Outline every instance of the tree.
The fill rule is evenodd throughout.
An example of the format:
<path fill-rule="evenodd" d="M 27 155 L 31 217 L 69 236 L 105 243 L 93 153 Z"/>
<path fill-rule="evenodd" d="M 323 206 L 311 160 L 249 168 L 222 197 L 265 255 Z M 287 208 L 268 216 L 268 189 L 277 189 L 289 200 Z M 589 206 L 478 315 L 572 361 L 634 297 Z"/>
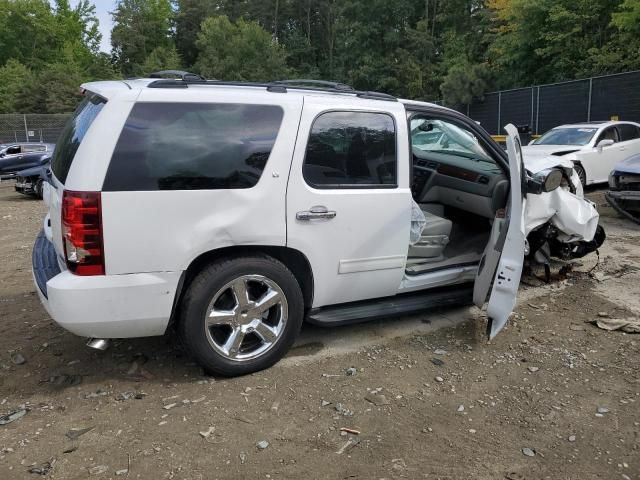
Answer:
<path fill-rule="evenodd" d="M 240 19 L 232 23 L 227 16 L 208 17 L 202 24 L 201 31 L 196 42 L 199 52 L 196 69 L 206 77 L 224 80 L 267 81 L 285 77 L 289 74 L 287 64 L 284 48 L 273 41 L 271 35 L 257 23 Z"/>
<path fill-rule="evenodd" d="M 175 19 L 176 37 L 175 42 L 177 50 L 186 65 L 194 65 L 197 59 L 198 51 L 196 46 L 196 42 L 198 35 L 201 31 L 200 27 L 204 19 L 215 14 L 218 6 L 217 2 L 213 2 L 209 0 L 176 0 L 176 6 Z"/>
<path fill-rule="evenodd" d="M 472 65 L 468 63 L 462 63 L 452 66 L 445 76 L 440 87 L 443 100 L 446 105 L 457 107 L 470 104 L 475 99 L 482 98 L 488 87 L 489 83 L 489 71 L 486 64 L 480 64 Z"/>
<path fill-rule="evenodd" d="M 33 74 L 30 69 L 18 61 L 11 59 L 0 70 L 0 78 L 2 78 L 2 82 L 0 82 L 0 113 L 12 113 L 19 112 L 19 104 L 18 97 L 22 95 L 31 85 Z"/>
<path fill-rule="evenodd" d="M 143 64 L 142 69 L 144 75 L 148 75 L 154 72 L 165 70 L 177 70 L 181 69 L 181 62 L 180 57 L 174 45 L 167 47 L 157 47 L 152 51 Z"/>
<path fill-rule="evenodd" d="M 142 73 L 142 66 L 153 50 L 159 47 L 169 48 L 172 43 L 172 12 L 170 0 L 119 0 L 115 10 L 112 14 L 114 24 L 111 35 L 112 53 L 115 63 L 124 75 L 138 75 Z"/>
<path fill-rule="evenodd" d="M 536 83 L 546 83 L 577 78 L 595 73 L 593 66 L 593 54 L 608 44 L 615 32 L 611 22 L 611 15 L 620 4 L 621 0 L 510 0 L 493 0 L 488 3 L 493 10 L 498 33 L 491 47 L 490 54 L 501 87 L 511 87 Z"/>

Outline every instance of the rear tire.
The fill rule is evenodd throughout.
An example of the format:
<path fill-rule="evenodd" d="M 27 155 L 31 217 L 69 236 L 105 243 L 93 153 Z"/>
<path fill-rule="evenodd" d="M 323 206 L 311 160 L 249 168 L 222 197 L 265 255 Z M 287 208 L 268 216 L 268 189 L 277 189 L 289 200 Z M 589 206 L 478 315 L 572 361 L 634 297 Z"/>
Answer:
<path fill-rule="evenodd" d="M 182 300 L 178 332 L 187 351 L 208 373 L 226 376 L 238 376 L 269 368 L 286 354 L 300 331 L 304 314 L 304 302 L 300 287 L 295 277 L 286 266 L 274 258 L 264 255 L 252 255 L 219 260 L 208 265 L 193 279 Z"/>
<path fill-rule="evenodd" d="M 578 175 L 581 183 L 584 188 L 585 188 L 587 179 L 586 178 L 586 173 L 584 169 L 581 165 L 577 164 L 574 164 L 574 169 Z"/>

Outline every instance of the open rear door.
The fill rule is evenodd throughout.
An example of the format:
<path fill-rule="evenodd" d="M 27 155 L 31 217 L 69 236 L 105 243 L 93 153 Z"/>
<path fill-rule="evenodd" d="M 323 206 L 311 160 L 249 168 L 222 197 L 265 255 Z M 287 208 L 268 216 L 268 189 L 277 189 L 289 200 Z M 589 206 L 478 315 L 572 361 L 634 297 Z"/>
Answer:
<path fill-rule="evenodd" d="M 494 221 L 490 238 L 480 262 L 474 286 L 474 303 L 481 308 L 489 297 L 487 309 L 488 323 L 487 331 L 489 338 L 493 338 L 506 324 L 515 304 L 523 266 L 525 244 L 524 221 L 525 199 L 522 191 L 523 185 L 524 169 L 520 139 L 516 127 L 510 124 L 505 127 L 507 134 L 507 149 L 510 171 L 510 195 L 506 211 L 502 209 L 497 211 Z"/>

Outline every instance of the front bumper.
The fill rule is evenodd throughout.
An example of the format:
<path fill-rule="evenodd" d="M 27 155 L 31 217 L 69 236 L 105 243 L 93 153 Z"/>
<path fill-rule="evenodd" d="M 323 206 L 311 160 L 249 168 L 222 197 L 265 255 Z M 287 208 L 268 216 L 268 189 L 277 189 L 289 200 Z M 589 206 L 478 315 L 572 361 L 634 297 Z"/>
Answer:
<path fill-rule="evenodd" d="M 34 279 L 41 302 L 53 320 L 66 329 L 79 336 L 102 338 L 122 338 L 152 336 L 164 334 L 170 318 L 181 272 L 161 272 L 118 275 L 88 276 L 78 276 L 59 268 L 57 256 L 52 244 L 41 231 L 36 240 L 32 257 Z"/>
<path fill-rule="evenodd" d="M 15 186 L 14 184 L 15 191 L 24 194 L 34 194 L 35 192 L 33 183 L 29 180 L 17 176 Z"/>
<path fill-rule="evenodd" d="M 620 191 L 611 191 L 611 190 L 605 193 L 605 198 L 610 205 L 620 214 L 635 222 L 640 224 L 640 191 L 636 190 Z"/>

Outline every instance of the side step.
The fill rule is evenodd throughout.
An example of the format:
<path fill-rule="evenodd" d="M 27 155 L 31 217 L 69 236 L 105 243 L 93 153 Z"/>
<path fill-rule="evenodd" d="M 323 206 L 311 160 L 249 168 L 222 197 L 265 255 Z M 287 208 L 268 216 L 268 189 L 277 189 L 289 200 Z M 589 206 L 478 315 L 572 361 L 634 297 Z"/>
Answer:
<path fill-rule="evenodd" d="M 473 284 L 465 284 L 465 285 L 433 289 L 415 293 L 399 294 L 395 296 L 380 299 L 368 300 L 312 309 L 305 320 L 312 324 L 322 326 L 337 326 L 358 323 L 366 321 L 416 313 L 435 308 L 451 306 L 463 306 L 472 304 L 473 292 Z"/>

